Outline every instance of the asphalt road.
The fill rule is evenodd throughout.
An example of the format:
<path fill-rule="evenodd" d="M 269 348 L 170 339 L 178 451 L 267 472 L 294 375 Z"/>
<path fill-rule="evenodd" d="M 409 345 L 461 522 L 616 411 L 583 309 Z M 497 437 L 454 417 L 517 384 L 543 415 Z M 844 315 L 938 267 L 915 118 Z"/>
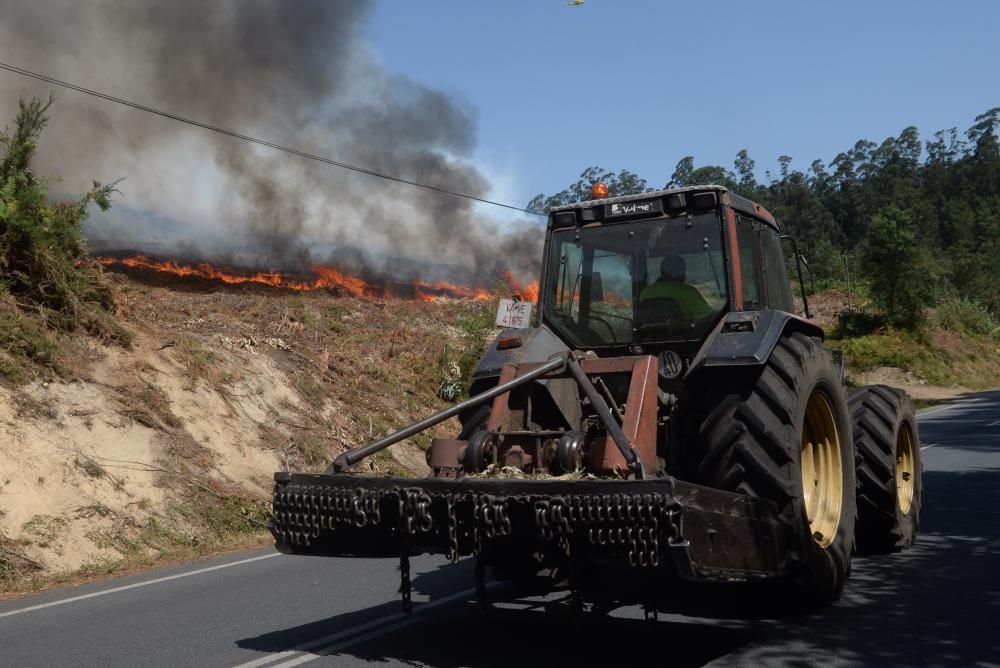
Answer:
<path fill-rule="evenodd" d="M 399 611 L 395 560 L 342 560 L 283 556 L 265 548 L 0 603 L 0 666 L 221 666 L 364 665 L 491 666 L 616 665 L 643 660 L 670 666 L 732 665 L 1000 665 L 1000 390 L 923 413 L 919 419 L 924 471 L 923 529 L 918 544 L 905 554 L 857 559 L 845 595 L 835 606 L 813 615 L 776 620 L 706 619 L 661 614 L 658 621 L 644 621 L 640 608 L 622 608 L 607 614 L 572 615 L 557 594 L 544 598 L 516 598 L 500 585 L 492 590 L 494 604 L 484 624 L 472 599 L 473 578 L 469 560 L 451 567 L 435 556 L 413 559 L 416 613 L 407 619 Z"/>

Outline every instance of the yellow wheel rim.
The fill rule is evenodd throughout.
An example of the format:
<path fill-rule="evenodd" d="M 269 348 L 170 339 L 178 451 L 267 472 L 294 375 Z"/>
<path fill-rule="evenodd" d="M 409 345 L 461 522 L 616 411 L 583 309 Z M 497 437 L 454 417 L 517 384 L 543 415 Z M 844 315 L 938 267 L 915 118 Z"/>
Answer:
<path fill-rule="evenodd" d="M 822 548 L 830 547 L 835 537 L 839 524 L 843 500 L 843 478 L 841 448 L 839 433 L 830 402 L 824 392 L 815 390 L 810 397 L 806 408 L 801 439 L 801 456 L 800 460 L 804 501 L 808 520 L 813 539 Z"/>
<path fill-rule="evenodd" d="M 896 450 L 896 469 L 895 473 L 897 494 L 897 502 L 902 513 L 905 514 L 909 512 L 911 507 L 914 493 L 915 465 L 912 436 L 908 424 L 903 423 L 900 427 L 897 439 Z"/>

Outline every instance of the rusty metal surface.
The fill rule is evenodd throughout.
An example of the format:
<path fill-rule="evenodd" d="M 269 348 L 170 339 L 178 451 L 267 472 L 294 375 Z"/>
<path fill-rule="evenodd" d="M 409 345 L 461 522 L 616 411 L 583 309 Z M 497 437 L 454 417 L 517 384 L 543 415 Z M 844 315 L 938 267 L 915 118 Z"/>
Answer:
<path fill-rule="evenodd" d="M 491 413 L 487 423 L 487 430 L 494 432 L 499 431 L 507 422 L 510 411 L 509 405 L 510 391 L 498 396 L 493 400 Z M 502 367 L 498 384 L 502 384 L 514 379 L 519 369 L 522 369 L 522 374 L 534 369 L 525 368 L 529 365 L 520 365 L 512 363 L 505 363 Z M 531 365 L 535 368 L 539 367 L 543 364 Z"/>
<path fill-rule="evenodd" d="M 737 218 L 733 208 L 727 207 L 725 211 L 726 219 L 726 236 L 731 267 L 730 276 L 732 287 L 732 298 L 733 308 L 738 311 L 743 310 L 743 282 L 740 252 L 737 234 Z"/>
<path fill-rule="evenodd" d="M 622 356 L 620 357 L 594 358 L 586 358 L 580 361 L 583 370 L 589 375 L 619 374 L 630 373 L 641 356 Z"/>
<path fill-rule="evenodd" d="M 619 430 L 629 445 L 638 438 L 637 451 L 643 474 L 654 475 L 657 468 L 656 448 L 657 392 L 657 359 L 651 356 L 628 356 L 613 358 L 585 358 L 578 362 L 586 377 L 603 375 L 632 374 L 629 393 L 624 402 L 627 407 L 622 426 L 616 423 L 609 426 L 609 431 Z M 550 431 L 561 425 L 558 415 L 532 415 L 533 405 L 532 388 L 525 386 L 498 395 L 493 401 L 486 427 L 487 431 L 498 435 L 498 454 L 501 465 L 532 469 L 546 469 L 554 459 L 555 439 L 545 430 L 530 426 L 545 417 Z M 619 444 L 608 437 L 595 439 L 588 461 L 593 472 L 604 475 L 630 475 L 631 471 Z M 579 385 L 590 383 L 580 378 L 567 378 L 567 370 L 551 372 L 543 377 L 545 383 L 563 383 L 565 387 L 557 396 L 574 399 L 575 411 L 556 405 L 570 429 L 578 428 L 583 417 L 579 410 Z M 529 362 L 519 364 L 507 363 L 502 366 L 499 383 L 503 384 L 541 368 L 545 363 Z M 571 423 L 567 417 L 576 418 Z M 623 431 L 626 424 L 630 431 Z"/>
<path fill-rule="evenodd" d="M 595 375 L 625 373 L 629 373 L 638 359 L 643 356 L 618 356 L 602 358 L 584 358 L 579 360 L 580 365 L 588 375 Z M 517 375 L 522 375 L 543 366 L 546 362 L 525 362 L 514 365 L 517 371 Z M 548 374 L 548 377 L 566 376 L 566 372 L 553 372 Z"/>
<path fill-rule="evenodd" d="M 440 438 L 433 438 L 428 453 L 427 462 L 434 476 L 457 477 L 461 468 L 464 451 L 469 443 L 465 440 Z"/>
<path fill-rule="evenodd" d="M 610 437 L 603 437 L 595 440 L 591 447 L 589 459 L 589 470 L 605 475 L 627 475 L 628 465 L 618 448 Z"/>
<path fill-rule="evenodd" d="M 548 378 L 543 381 L 550 396 L 562 415 L 563 419 L 568 427 L 572 428 L 581 423 L 582 419 L 582 408 L 580 404 L 581 397 L 577 384 L 571 378 Z"/>
<path fill-rule="evenodd" d="M 623 431 L 639 454 L 645 470 L 653 475 L 657 468 L 656 452 L 657 448 L 657 418 L 658 362 L 656 357 L 644 356 L 636 359 L 632 373 L 623 425 Z"/>

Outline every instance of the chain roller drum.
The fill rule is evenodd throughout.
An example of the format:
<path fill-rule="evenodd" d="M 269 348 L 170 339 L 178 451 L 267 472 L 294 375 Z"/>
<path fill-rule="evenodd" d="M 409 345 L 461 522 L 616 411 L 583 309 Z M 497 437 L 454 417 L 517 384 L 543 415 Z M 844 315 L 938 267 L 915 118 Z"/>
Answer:
<path fill-rule="evenodd" d="M 533 535 L 539 545 L 549 544 L 568 559 L 572 544 L 582 544 L 617 557 L 637 568 L 658 567 L 665 548 L 684 545 L 680 524 L 680 505 L 665 494 L 643 493 L 538 495 L 509 495 L 466 492 L 433 493 L 418 487 L 354 488 L 291 484 L 276 487 L 274 492 L 272 530 L 277 538 L 295 551 L 307 552 L 319 536 L 345 526 L 361 529 L 381 530 L 408 542 L 424 535 L 431 543 L 440 542 L 443 551 L 453 563 L 466 553 L 488 558 L 491 542 L 508 539 L 515 534 L 514 518 L 532 522 L 534 526 L 518 536 Z"/>
<path fill-rule="evenodd" d="M 555 544 L 568 555 L 571 544 L 576 536 L 595 547 L 604 548 L 627 559 L 629 564 L 635 567 L 654 567 L 660 565 L 662 549 L 677 540 L 680 534 L 673 514 L 678 509 L 668 505 L 666 498 L 659 494 L 616 494 L 612 495 L 576 495 L 538 499 L 533 506 L 537 539 L 541 541 Z"/>

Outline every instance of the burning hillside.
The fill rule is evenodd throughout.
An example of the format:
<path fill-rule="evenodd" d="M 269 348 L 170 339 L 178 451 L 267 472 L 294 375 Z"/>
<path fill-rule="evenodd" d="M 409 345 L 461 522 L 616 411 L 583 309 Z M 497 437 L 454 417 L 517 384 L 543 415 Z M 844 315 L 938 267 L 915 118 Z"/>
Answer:
<path fill-rule="evenodd" d="M 208 262 L 186 263 L 170 259 L 158 260 L 145 255 L 133 255 L 122 257 L 105 256 L 95 257 L 94 261 L 109 269 L 131 274 L 136 277 L 155 276 L 160 279 L 197 280 L 226 285 L 264 286 L 288 291 L 308 291 L 327 290 L 339 295 L 370 299 L 393 299 L 429 301 L 439 297 L 475 300 L 487 300 L 493 297 L 493 290 L 484 286 L 471 287 L 444 281 L 407 280 L 363 277 L 345 272 L 331 266 L 316 265 L 301 273 L 273 271 L 251 271 L 217 265 Z M 520 295 L 524 300 L 537 301 L 538 283 L 521 284 L 507 271 L 500 280 L 513 294 Z"/>
<path fill-rule="evenodd" d="M 518 277 L 537 276 L 543 230 L 535 219 L 490 213 L 477 200 L 492 195 L 490 179 L 473 162 L 477 146 L 477 110 L 449 94 L 385 69 L 367 39 L 373 0 L 338 3 L 304 0 L 294 10 L 275 0 L 249 3 L 236 0 L 135 3 L 101 0 L 85 4 L 37 0 L 6 7 L 0 33 L 6 51 L 24 55 L 24 65 L 74 81 L 86 82 L 180 116 L 227 128 L 330 160 L 310 160 L 199 128 L 77 96 L 67 96 L 46 132 L 46 150 L 37 167 L 39 173 L 59 173 L 66 192 L 85 192 L 94 178 L 109 182 L 126 177 L 112 210 L 94 212 L 83 230 L 88 237 L 113 241 L 106 251 L 155 247 L 157 259 L 189 260 L 197 278 L 202 258 L 215 264 L 248 252 L 253 260 L 235 265 L 295 272 L 310 266 L 307 277 L 281 275 L 282 287 L 320 289 L 332 284 L 348 294 L 385 294 L 379 279 L 420 278 L 411 287 L 390 285 L 386 296 L 446 295 L 472 298 L 508 270 Z M 7 98 L 46 96 L 50 89 L 30 79 L 12 79 Z M 388 258 L 426 265 L 447 262 L 455 271 L 445 276 L 421 270 L 411 272 L 384 265 Z M 275 275 L 226 271 L 243 283 L 274 286 Z M 358 166 L 364 173 L 333 167 L 329 162 Z M 444 288 L 434 284 L 439 278 L 458 284 Z M 167 272 L 188 271 L 180 261 Z M 58 49 L 39 49 L 37 44 L 59 44 Z"/>

